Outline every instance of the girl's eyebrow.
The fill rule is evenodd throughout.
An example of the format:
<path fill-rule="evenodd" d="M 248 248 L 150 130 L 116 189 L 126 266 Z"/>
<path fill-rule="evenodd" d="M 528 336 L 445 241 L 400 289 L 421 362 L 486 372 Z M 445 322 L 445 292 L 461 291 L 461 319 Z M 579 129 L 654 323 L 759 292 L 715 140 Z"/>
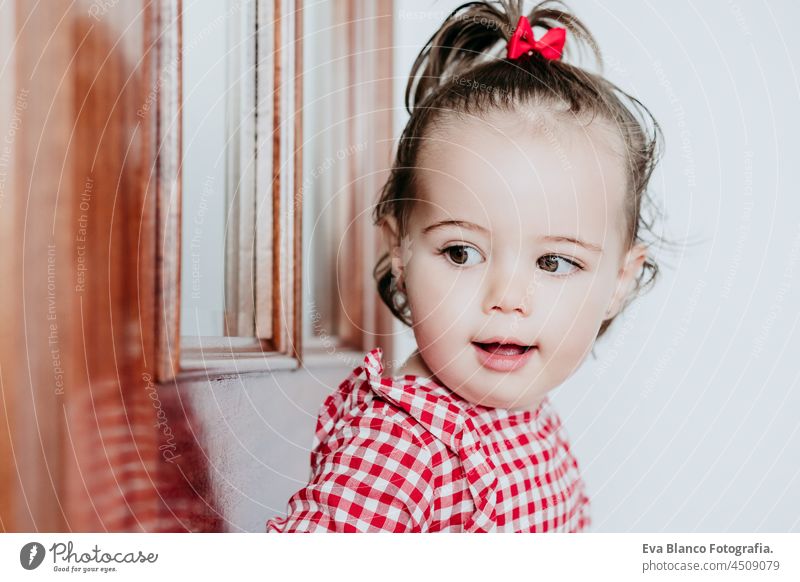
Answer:
<path fill-rule="evenodd" d="M 477 224 L 471 222 L 459 220 L 446 220 L 444 221 L 440 221 L 428 226 L 423 229 L 422 233 L 425 234 L 436 229 L 452 226 L 475 231 L 481 232 L 485 234 L 489 234 L 489 230 Z"/>
<path fill-rule="evenodd" d="M 603 251 L 602 247 L 596 244 L 585 241 L 568 236 L 545 236 L 540 238 L 543 240 L 547 240 L 555 242 L 566 242 L 578 245 L 583 247 L 588 250 L 600 253 L 604 252 Z"/>
<path fill-rule="evenodd" d="M 488 235 L 490 231 L 482 226 L 468 221 L 456 220 L 446 220 L 437 222 L 424 228 L 422 233 L 426 234 L 436 229 L 453 226 L 469 230 L 480 232 Z M 575 244 L 583 247 L 588 250 L 595 252 L 602 253 L 604 249 L 599 245 L 569 236 L 559 235 L 542 236 L 539 240 L 545 240 L 555 242 L 565 242 Z"/>

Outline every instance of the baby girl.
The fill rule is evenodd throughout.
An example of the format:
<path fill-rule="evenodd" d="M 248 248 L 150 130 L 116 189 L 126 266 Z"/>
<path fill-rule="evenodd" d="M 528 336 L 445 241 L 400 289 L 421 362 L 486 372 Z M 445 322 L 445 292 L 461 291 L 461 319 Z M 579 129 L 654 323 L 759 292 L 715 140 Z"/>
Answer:
<path fill-rule="evenodd" d="M 400 140 L 393 168 L 373 214 L 390 250 L 374 269 L 379 293 L 394 314 L 413 329 L 418 348 L 393 377 L 383 377 L 382 349 L 374 348 L 321 406 L 312 453 L 310 482 L 290 498 L 287 515 L 268 521 L 267 531 L 407 532 L 582 531 L 590 526 L 589 500 L 564 428 L 546 396 L 575 372 L 614 319 L 658 272 L 642 236 L 650 227 L 641 214 L 661 138 L 658 125 L 643 105 L 601 76 L 565 62 L 562 54 L 585 40 L 601 61 L 594 39 L 578 19 L 545 1 L 524 15 L 521 1 L 466 3 L 448 17 L 415 60 L 406 92 L 406 103 L 411 116 Z"/>

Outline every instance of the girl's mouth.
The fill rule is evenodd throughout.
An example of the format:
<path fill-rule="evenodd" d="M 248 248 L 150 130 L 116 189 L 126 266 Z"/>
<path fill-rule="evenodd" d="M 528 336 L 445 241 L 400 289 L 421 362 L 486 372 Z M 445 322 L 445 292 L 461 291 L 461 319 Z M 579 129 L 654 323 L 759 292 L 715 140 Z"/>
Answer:
<path fill-rule="evenodd" d="M 494 371 L 503 372 L 510 372 L 520 368 L 528 361 L 535 352 L 536 346 L 525 346 L 513 344 L 489 343 L 472 342 L 481 365 Z"/>

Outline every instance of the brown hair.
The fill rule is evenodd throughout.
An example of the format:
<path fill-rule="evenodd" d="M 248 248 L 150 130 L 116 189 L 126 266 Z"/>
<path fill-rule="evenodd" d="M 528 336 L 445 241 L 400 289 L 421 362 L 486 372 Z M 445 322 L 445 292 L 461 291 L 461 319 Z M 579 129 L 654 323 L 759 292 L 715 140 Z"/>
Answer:
<path fill-rule="evenodd" d="M 648 201 L 647 185 L 660 154 L 663 138 L 659 125 L 644 105 L 602 76 L 602 56 L 594 38 L 583 24 L 559 0 L 546 0 L 536 5 L 527 15 L 532 28 L 566 27 L 568 33 L 564 57 L 586 44 L 594 55 L 601 74 L 596 74 L 562 60 L 548 60 L 537 52 L 512 60 L 505 58 L 505 47 L 523 10 L 523 0 L 500 0 L 493 2 L 469 2 L 455 9 L 421 50 L 412 68 L 405 93 L 405 101 L 410 117 L 400 138 L 391 172 L 373 212 L 373 223 L 380 226 L 387 215 L 395 216 L 401 238 L 407 231 L 408 221 L 415 199 L 415 167 L 425 136 L 448 114 L 484 115 L 493 110 L 517 111 L 531 106 L 557 120 L 584 114 L 610 122 L 625 143 L 625 161 L 627 169 L 626 230 L 629 247 L 648 233 L 653 234 L 653 221 L 643 217 L 643 202 Z M 409 310 L 392 272 L 389 252 L 378 260 L 373 273 L 381 298 L 395 316 L 408 325 L 412 325 Z M 634 290 L 624 305 L 654 283 L 659 270 L 649 253 Z M 599 338 L 612 322 L 613 318 L 603 321 L 598 334 Z"/>

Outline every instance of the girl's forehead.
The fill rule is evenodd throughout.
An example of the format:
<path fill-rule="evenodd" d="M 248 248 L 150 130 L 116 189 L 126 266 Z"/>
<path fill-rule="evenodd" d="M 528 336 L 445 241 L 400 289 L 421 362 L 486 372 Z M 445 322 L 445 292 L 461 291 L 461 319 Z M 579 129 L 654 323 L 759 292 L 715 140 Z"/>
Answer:
<path fill-rule="evenodd" d="M 468 216 L 465 220 L 478 221 L 490 230 L 501 232 L 514 227 L 544 231 L 577 230 L 603 238 L 612 230 L 624 230 L 625 189 L 626 181 L 624 158 L 618 154 L 609 131 L 599 125 L 586 127 L 576 124 L 548 125 L 549 129 L 532 131 L 530 125 L 522 122 L 517 127 L 505 120 L 500 123 L 474 122 L 447 125 L 427 138 L 418 159 L 416 170 L 418 180 L 416 214 L 426 218 Z"/>

